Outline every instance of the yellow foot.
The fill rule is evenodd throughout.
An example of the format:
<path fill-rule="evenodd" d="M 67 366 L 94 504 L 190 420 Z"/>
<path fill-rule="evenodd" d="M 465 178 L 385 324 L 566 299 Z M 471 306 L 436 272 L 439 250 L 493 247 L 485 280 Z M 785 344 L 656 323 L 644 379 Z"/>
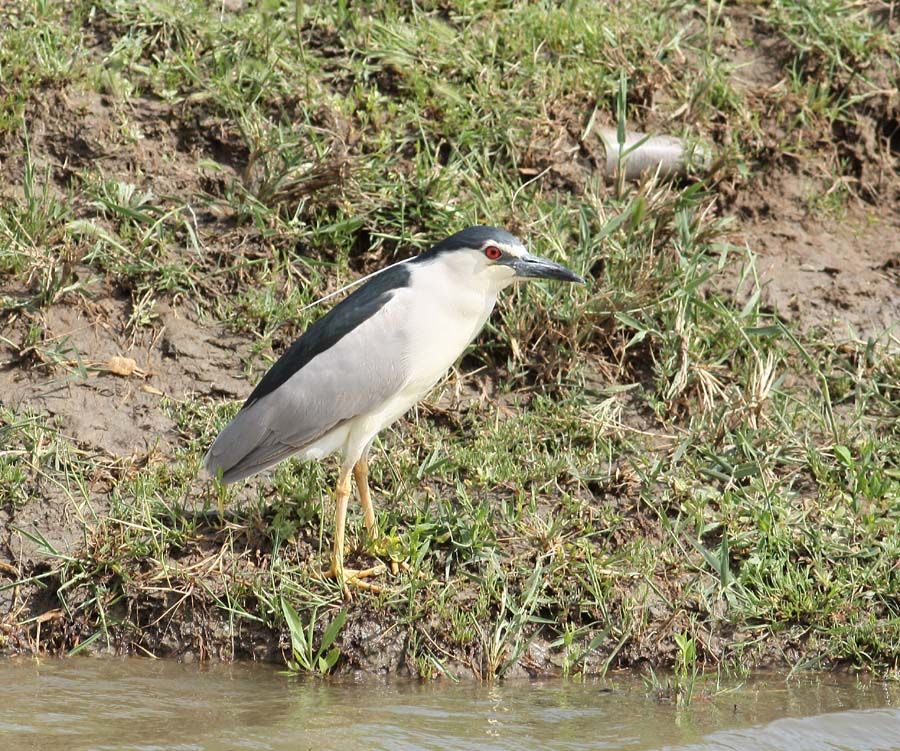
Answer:
<path fill-rule="evenodd" d="M 335 566 L 333 563 L 329 570 L 324 573 L 324 577 L 334 579 L 341 583 L 344 599 L 348 601 L 352 599 L 350 591 L 350 587 L 377 593 L 381 592 L 381 586 L 363 580 L 380 575 L 386 571 L 386 567 L 382 563 L 367 569 L 356 570 Z"/>
<path fill-rule="evenodd" d="M 391 559 L 390 564 L 392 574 L 396 576 L 402 571 L 407 574 L 413 575 L 420 580 L 425 580 L 429 578 L 426 573 L 422 571 L 414 572 L 410 565 L 405 561 L 399 561 L 395 559 Z"/>

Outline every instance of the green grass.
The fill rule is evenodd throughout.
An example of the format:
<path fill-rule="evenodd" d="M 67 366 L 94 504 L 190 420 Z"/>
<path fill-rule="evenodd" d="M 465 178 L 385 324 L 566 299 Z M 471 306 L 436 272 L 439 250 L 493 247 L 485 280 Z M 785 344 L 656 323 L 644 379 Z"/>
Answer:
<path fill-rule="evenodd" d="M 337 659 L 369 665 L 356 633 L 369 620 L 404 639 L 406 668 L 428 677 L 471 670 L 485 679 L 511 674 L 536 642 L 550 645 L 566 675 L 645 663 L 673 667 L 676 701 L 691 701 L 699 667 L 737 669 L 778 658 L 809 667 L 845 663 L 896 676 L 900 657 L 900 389 L 896 331 L 867 341 L 836 341 L 820 331 L 795 331 L 760 304 L 753 250 L 731 245 L 728 193 L 759 190 L 760 178 L 806 158 L 826 167 L 807 202 L 828 213 L 876 188 L 855 183 L 846 140 L 884 96 L 876 64 L 898 73 L 899 34 L 862 9 L 829 2 L 780 2 L 739 13 L 721 4 L 488 3 L 383 3 L 368 13 L 338 3 L 252 3 L 236 14 L 210 2 L 18 2 L 2 11 L 0 142 L 19 167 L 0 189 L 0 315 L 6 368 L 33 368 L 47 378 L 88 378 L 83 353 L 45 335 L 41 320 L 53 306 L 82 306 L 115 293 L 129 300 L 128 321 L 114 335 L 135 341 L 158 332 L 160 303 L 191 311 L 214 336 L 225 331 L 248 343 L 233 372 L 254 384 L 277 354 L 325 308 L 304 306 L 361 274 L 428 247 L 436 239 L 474 221 L 509 226 L 535 250 L 566 263 L 592 280 L 585 289 L 534 285 L 509 293 L 458 369 L 416 413 L 383 434 L 373 452 L 373 483 L 384 540 L 367 549 L 360 517 L 349 520 L 352 555 L 405 564 L 379 594 L 359 594 L 343 619 L 339 589 L 318 572 L 330 546 L 332 465 L 282 464 L 269 479 L 227 490 L 228 516 L 218 523 L 216 490 L 196 479 L 201 455 L 237 405 L 213 394 L 167 394 L 156 408 L 173 423 L 170 452 L 145 449 L 112 459 L 27 405 L 0 411 L 0 504 L 22 516 L 38 505 L 61 507 L 79 533 L 70 551 L 26 530 L 50 563 L 22 571 L 20 585 L 38 588 L 63 610 L 65 627 L 41 626 L 50 646 L 63 651 L 110 643 L 153 652 L 185 650 L 169 637 L 182 621 L 195 630 L 193 648 L 246 655 L 239 641 L 287 634 L 292 668 L 327 673 Z M 587 169 L 570 186 L 551 171 L 565 148 L 597 157 L 593 121 L 614 123 L 623 83 L 628 127 L 662 130 L 715 145 L 717 169 L 708 181 L 609 186 Z M 102 104 L 107 130 L 90 135 L 94 159 L 72 151 L 63 165 L 45 131 L 66 135 L 40 107 L 61 91 L 74 102 L 67 116 L 83 119 Z M 777 35 L 783 84 L 752 89 L 735 83 L 732 50 L 753 44 L 749 29 Z M 34 642 L 36 611 L 2 614 Z M 745 302 L 726 292 L 725 273 L 740 280 Z"/>

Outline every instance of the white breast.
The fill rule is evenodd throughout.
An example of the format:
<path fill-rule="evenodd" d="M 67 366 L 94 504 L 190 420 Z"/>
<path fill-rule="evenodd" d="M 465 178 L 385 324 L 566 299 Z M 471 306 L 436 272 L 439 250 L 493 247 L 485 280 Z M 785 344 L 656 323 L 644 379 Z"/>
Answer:
<path fill-rule="evenodd" d="M 410 291 L 409 318 L 407 322 L 409 335 L 406 354 L 410 368 L 411 377 L 405 391 L 416 395 L 415 400 L 424 396 L 458 359 L 466 347 L 482 329 L 496 302 L 496 292 L 479 283 L 465 268 L 455 267 L 466 258 L 454 259 L 452 254 L 449 260 L 439 259 L 431 263 L 413 267 Z M 466 282 L 457 282 L 455 277 L 458 273 Z"/>
<path fill-rule="evenodd" d="M 404 385 L 397 394 L 373 411 L 354 420 L 346 439 L 345 456 L 355 457 L 361 452 L 375 434 L 407 412 L 412 406 L 424 397 L 445 374 L 483 327 L 495 304 L 498 290 L 488 279 L 473 274 L 471 268 L 465 268 L 466 259 L 458 254 L 450 254 L 447 259 L 440 258 L 428 263 L 410 264 L 410 286 L 395 290 L 393 303 L 401 305 L 405 312 L 403 324 L 405 345 L 402 354 L 404 371 L 409 374 Z"/>

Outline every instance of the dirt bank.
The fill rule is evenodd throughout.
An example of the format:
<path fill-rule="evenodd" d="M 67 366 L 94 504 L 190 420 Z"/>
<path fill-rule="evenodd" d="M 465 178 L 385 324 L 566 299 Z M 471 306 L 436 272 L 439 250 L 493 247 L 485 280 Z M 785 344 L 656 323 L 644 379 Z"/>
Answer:
<path fill-rule="evenodd" d="M 789 33 L 737 9 L 715 28 L 719 56 L 735 65 L 731 85 L 746 109 L 686 113 L 666 97 L 673 67 L 631 68 L 630 113 L 638 127 L 666 130 L 685 119 L 725 157 L 708 183 L 701 223 L 729 219 L 697 257 L 733 248 L 689 293 L 752 312 L 751 336 L 769 336 L 778 322 L 802 340 L 811 357 L 784 358 L 776 391 L 831 383 L 826 414 L 856 414 L 835 358 L 873 379 L 872 425 L 852 422 L 806 452 L 751 433 L 782 419 L 764 411 L 771 381 L 741 381 L 738 352 L 694 365 L 709 378 L 678 391 L 665 363 L 688 375 L 649 327 L 638 341 L 632 326 L 641 304 L 624 304 L 605 317 L 585 303 L 573 313 L 554 313 L 543 331 L 505 306 L 460 370 L 382 442 L 375 483 L 388 543 L 373 550 L 353 522 L 351 563 L 393 559 L 414 564 L 415 573 L 384 576 L 385 593 L 356 597 L 339 638 L 341 671 L 473 675 L 599 672 L 611 666 L 676 665 L 685 654 L 674 635 L 689 634 L 704 665 L 845 662 L 897 669 L 897 577 L 887 533 L 865 525 L 897 516 L 897 329 L 900 312 L 900 194 L 896 88 L 873 94 L 786 135 L 784 108 L 809 115 L 798 93 L 784 94 L 798 57 Z M 200 659 L 282 659 L 290 645 L 280 601 L 292 603 L 320 635 L 342 607 L 338 591 L 318 573 L 330 540 L 330 465 L 253 481 L 235 491 L 224 521 L 216 513 L 216 490 L 197 476 L 200 455 L 229 407 L 245 397 L 265 366 L 307 323 L 294 317 L 297 302 L 335 289 L 348 269 L 352 275 L 409 254 L 410 246 L 378 212 L 401 217 L 417 240 L 430 231 L 427 207 L 441 203 L 424 193 L 406 215 L 406 195 L 442 180 L 451 149 L 435 138 L 433 173 L 415 174 L 412 126 L 389 148 L 407 161 L 389 168 L 399 188 L 369 184 L 383 118 L 400 117 L 384 103 L 413 107 L 415 84 L 400 58 L 376 55 L 369 62 L 374 110 L 348 115 L 329 103 L 357 86 L 342 70 L 356 59 L 334 21 L 305 20 L 320 105 L 285 95 L 265 102 L 269 119 L 304 116 L 317 144 L 292 142 L 294 163 L 224 104 L 226 77 L 194 87 L 160 65 L 151 76 L 139 66 L 191 49 L 192 20 L 143 22 L 101 7 L 96 17 L 79 16 L 78 74 L 21 78 L 21 110 L 0 133 L 0 186 L 5 248 L 0 273 L 0 652 L 63 652 L 79 649 Z M 585 134 L 590 111 L 586 84 L 537 119 L 511 180 L 545 179 L 535 210 L 511 215 L 521 230 L 541 211 L 595 195 L 611 217 L 624 208 L 599 174 L 598 144 Z M 826 625 L 816 620 L 817 598 L 839 598 L 814 568 L 820 552 L 790 537 L 796 522 L 835 530 L 851 558 L 870 542 L 885 591 L 872 590 L 872 623 L 848 630 L 857 615 L 837 604 Z M 760 550 L 750 536 L 769 522 L 794 548 L 757 590 L 752 576 Z M 774 478 L 787 482 L 783 516 L 764 519 L 763 500 L 738 509 L 728 495 Z M 614 287 L 604 246 L 589 243 L 594 286 L 627 303 L 632 289 Z M 840 450 L 844 441 L 863 475 L 867 460 L 886 471 L 883 490 L 861 489 Z M 720 463 L 689 465 L 686 436 L 701 436 Z M 122 46 L 142 29 L 154 35 L 135 62 L 121 63 Z M 664 240 L 648 245 L 664 256 L 679 243 L 674 217 Z M 754 476 L 734 473 L 764 456 L 784 459 Z M 600 98 L 594 117 L 614 123 L 615 103 Z M 761 390 L 743 413 L 730 401 L 753 388 Z M 676 62 L 700 76 L 696 49 Z M 865 431 L 885 441 L 866 454 Z M 753 460 L 739 457 L 744 441 L 756 446 Z M 578 235 L 577 222 L 566 215 L 565 237 Z M 788 600 L 809 586 L 810 602 Z M 828 372 L 802 371 L 814 359 Z M 680 469 L 650 471 L 655 460 Z M 429 123 L 447 115 L 423 109 Z"/>

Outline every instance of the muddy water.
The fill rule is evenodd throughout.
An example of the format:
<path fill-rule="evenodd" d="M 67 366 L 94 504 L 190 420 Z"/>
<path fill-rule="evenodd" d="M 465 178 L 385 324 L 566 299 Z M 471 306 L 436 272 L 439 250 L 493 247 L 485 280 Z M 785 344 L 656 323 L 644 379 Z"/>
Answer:
<path fill-rule="evenodd" d="M 831 749 L 900 750 L 900 688 L 828 675 L 787 682 L 776 675 L 748 680 L 743 687 L 679 710 L 648 698 L 640 680 L 616 677 L 602 682 L 509 682 L 495 687 L 405 682 L 299 680 L 286 677 L 273 668 L 254 665 L 187 666 L 168 661 L 83 659 L 60 661 L 0 661 L 0 747 L 1 751 L 108 750 L 173 751 L 349 749 L 454 749 L 529 749 L 579 751 L 590 749 L 646 749 L 827 751 Z"/>

